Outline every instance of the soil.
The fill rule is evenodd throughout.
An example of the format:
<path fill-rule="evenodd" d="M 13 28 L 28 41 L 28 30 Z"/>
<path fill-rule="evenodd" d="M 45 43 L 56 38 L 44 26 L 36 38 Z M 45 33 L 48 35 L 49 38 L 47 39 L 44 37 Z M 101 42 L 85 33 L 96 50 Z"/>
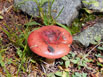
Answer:
<path fill-rule="evenodd" d="M 4 19 L 0 19 L 0 27 L 5 28 L 3 29 L 8 29 L 5 26 L 5 24 L 10 26 L 11 28 L 15 29 L 15 26 L 13 25 L 19 24 L 23 25 L 27 23 L 28 21 L 29 23 L 30 18 L 31 17 L 21 11 L 16 9 L 17 8 L 14 8 L 13 4 L 13 0 L 1 0 L 0 3 L 0 16 L 4 17 L 2 18 Z M 70 72 L 71 75 L 73 72 L 77 72 L 81 73 L 84 72 L 88 74 L 88 77 L 102 77 L 103 75 L 103 73 L 97 71 L 101 71 L 102 68 L 103 70 L 103 67 L 97 65 L 98 60 L 96 56 L 95 58 L 95 54 L 97 54 L 98 53 L 97 51 L 99 50 L 96 49 L 92 50 L 92 52 L 88 57 L 89 60 L 94 60 L 86 65 L 89 65 L 87 66 L 92 68 L 96 70 L 90 70 L 86 68 L 81 68 L 81 70 L 78 70 L 77 66 L 79 65 L 75 64 L 71 64 L 71 67 L 68 68 Z M 11 59 L 11 58 L 15 60 L 15 58 L 19 58 L 18 57 L 16 53 L 17 50 L 16 46 L 13 45 L 8 38 L 8 37 L 0 28 L 0 38 L 4 39 L 3 40 L 1 45 L 4 45 L 8 48 L 5 52 L 4 56 L 3 54 L 4 60 Z M 32 71 L 29 72 L 29 76 L 27 72 L 23 72 L 19 73 L 19 77 L 37 77 L 35 76 L 40 77 L 47 77 L 44 74 L 45 70 L 43 68 L 41 63 L 41 66 L 37 60 L 38 63 L 32 64 L 33 63 L 28 63 L 28 69 Z M 71 48 L 72 52 L 77 53 L 77 56 L 80 57 L 81 57 L 80 53 L 85 54 L 89 52 L 89 51 L 95 47 L 95 45 L 91 45 L 87 48 L 83 46 L 83 45 L 76 41 L 75 40 L 71 46 Z M 15 74 L 17 73 L 17 69 L 18 69 L 16 65 L 12 64 L 10 64 L 6 65 L 6 66 L 10 73 L 16 77 Z M 56 63 L 55 67 L 52 67 L 48 68 L 48 73 L 57 71 L 59 68 L 57 67 L 61 67 L 59 63 L 60 61 L 61 63 L 61 59 L 57 59 L 56 62 Z M 0 67 L 0 75 L 1 77 L 5 77 L 6 74 L 2 67 Z M 92 26 L 95 22 L 96 21 L 91 21 L 86 24 L 88 26 L 83 27 L 83 30 L 87 28 L 85 27 L 91 26 L 92 23 Z M 35 20 L 41 23 L 42 23 L 42 20 L 40 20 L 37 18 L 32 19 Z M 34 54 L 37 58 L 42 58 L 38 56 Z M 103 54 L 103 52 L 102 51 L 98 52 L 101 54 Z M 1 49 L 2 46 L 0 48 Z"/>

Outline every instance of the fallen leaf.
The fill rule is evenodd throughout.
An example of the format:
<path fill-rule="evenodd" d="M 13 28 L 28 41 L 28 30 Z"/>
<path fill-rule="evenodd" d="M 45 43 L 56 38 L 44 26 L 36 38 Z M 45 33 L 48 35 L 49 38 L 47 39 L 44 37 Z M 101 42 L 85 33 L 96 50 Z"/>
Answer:
<path fill-rule="evenodd" d="M 11 3 L 13 0 L 7 0 Z"/>
<path fill-rule="evenodd" d="M 98 61 L 102 63 L 103 63 L 103 58 L 98 58 Z"/>
<path fill-rule="evenodd" d="M 72 71 L 69 69 L 71 68 L 69 68 L 63 69 L 67 72 Z"/>
<path fill-rule="evenodd" d="M 96 75 L 96 77 L 103 77 L 103 75 L 99 72 L 97 72 Z"/>
<path fill-rule="evenodd" d="M 103 71 L 103 68 L 101 68 L 101 71 Z"/>
<path fill-rule="evenodd" d="M 3 16 L 0 15 L 0 19 L 3 19 Z"/>
<path fill-rule="evenodd" d="M 64 69 L 60 66 L 57 67 L 61 70 L 62 70 Z"/>

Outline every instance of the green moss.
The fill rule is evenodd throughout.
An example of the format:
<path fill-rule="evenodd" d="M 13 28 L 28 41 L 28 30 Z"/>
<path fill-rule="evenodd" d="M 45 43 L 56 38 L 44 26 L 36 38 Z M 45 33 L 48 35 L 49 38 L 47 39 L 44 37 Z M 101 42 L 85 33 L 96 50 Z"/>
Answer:
<path fill-rule="evenodd" d="M 78 17 L 78 18 L 74 20 L 71 26 L 69 27 L 72 34 L 75 34 L 81 31 L 83 26 L 85 26 L 83 25 L 87 23 L 85 22 L 91 21 L 96 19 L 96 15 L 94 14 L 87 14 L 85 11 L 81 10 L 83 11 L 79 11 L 81 12 Z"/>
<path fill-rule="evenodd" d="M 74 20 L 72 24 L 69 28 L 72 34 L 75 34 L 81 31 L 81 23 L 79 19 L 80 18 L 78 18 Z"/>
<path fill-rule="evenodd" d="M 76 33 L 80 32 L 80 27 L 76 26 L 72 26 L 71 28 L 70 26 L 70 30 L 72 34 L 76 34 Z"/>

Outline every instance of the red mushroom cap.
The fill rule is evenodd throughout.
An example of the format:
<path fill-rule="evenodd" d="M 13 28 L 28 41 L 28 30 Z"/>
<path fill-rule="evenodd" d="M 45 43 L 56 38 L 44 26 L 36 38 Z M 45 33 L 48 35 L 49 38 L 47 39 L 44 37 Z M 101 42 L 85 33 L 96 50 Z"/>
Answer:
<path fill-rule="evenodd" d="M 32 51 L 40 56 L 45 57 L 49 59 L 54 59 L 58 58 L 63 57 L 63 56 L 68 54 L 70 50 L 70 47 L 69 47 L 72 42 L 72 37 L 69 32 L 62 28 L 57 26 L 46 26 L 42 27 L 39 29 L 32 32 L 31 33 L 28 38 L 28 45 Z"/>

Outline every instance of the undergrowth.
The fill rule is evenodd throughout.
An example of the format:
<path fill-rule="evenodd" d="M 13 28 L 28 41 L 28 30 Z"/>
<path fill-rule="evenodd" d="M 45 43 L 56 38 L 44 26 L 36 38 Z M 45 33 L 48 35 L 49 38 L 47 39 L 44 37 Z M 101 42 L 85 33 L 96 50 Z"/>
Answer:
<path fill-rule="evenodd" d="M 30 69 L 28 68 L 28 64 L 31 65 L 35 66 L 32 68 L 37 69 L 36 65 L 40 65 L 39 64 L 36 59 L 38 59 L 38 57 L 34 57 L 33 53 L 30 50 L 27 44 L 27 39 L 30 32 L 40 28 L 41 27 L 38 27 L 34 28 L 33 24 L 34 25 L 42 26 L 42 24 L 32 20 L 32 18 L 31 17 L 30 21 L 23 25 L 14 24 L 14 28 L 13 28 L 6 24 L 4 24 L 5 26 L 5 28 L 0 27 L 1 30 L 7 35 L 10 42 L 9 44 L 5 45 L 2 44 L 2 38 L 0 38 L 0 65 L 3 69 L 3 70 L 6 74 L 7 77 L 12 77 L 12 75 L 7 68 L 7 66 L 11 64 L 15 66 L 16 66 L 17 69 L 16 76 L 20 75 L 23 71 L 24 74 L 26 72 L 28 74 L 30 73 Z M 88 77 L 87 72 L 83 72 L 70 70 L 71 66 L 72 68 L 76 68 L 78 70 L 86 69 L 91 70 L 93 71 L 94 69 L 88 66 L 88 63 L 92 63 L 93 61 L 94 60 L 88 57 L 92 52 L 93 50 L 97 48 L 99 52 L 103 51 L 103 43 L 101 39 L 100 38 L 96 38 L 96 41 L 93 42 L 93 44 L 97 45 L 87 53 L 78 53 L 80 54 L 71 51 L 68 55 L 65 56 L 60 59 L 62 61 L 59 61 L 58 70 L 57 72 L 50 73 L 45 76 L 52 77 L 70 77 L 68 76 L 75 77 Z M 56 20 L 62 12 L 63 11 L 63 7 L 60 12 L 55 19 L 53 18 L 51 14 L 51 10 L 52 4 L 53 4 L 55 0 L 49 0 L 45 0 L 48 1 L 48 12 L 44 13 L 43 10 L 42 6 L 45 1 L 43 2 L 42 1 L 44 0 L 39 0 L 42 2 L 38 2 L 38 0 L 33 0 L 37 3 L 39 10 L 39 15 L 41 16 L 37 16 L 43 21 L 43 26 L 52 25 L 57 25 L 64 28 L 65 29 L 70 32 L 72 33 L 70 34 L 75 34 L 81 31 L 82 26 L 88 21 L 95 19 L 95 15 L 89 14 L 82 14 L 80 18 L 75 20 L 70 27 L 68 27 L 64 25 L 57 22 L 56 21 Z M 6 53 L 10 44 L 13 44 L 15 46 L 16 50 L 16 55 L 14 59 L 5 57 L 5 53 Z M 97 53 L 97 54 L 93 55 L 97 58 L 103 58 L 101 54 Z M 97 61 L 96 65 L 102 67 L 103 67 L 103 64 L 98 61 Z M 39 63 L 41 60 L 42 59 L 39 59 Z M 103 71 L 99 71 L 102 73 L 103 73 Z M 50 1 L 51 1 L 51 5 L 50 2 Z M 41 74 L 44 75 L 46 74 Z M 33 27 L 34 29 L 32 29 Z M 40 70 L 39 72 L 41 72 Z"/>

